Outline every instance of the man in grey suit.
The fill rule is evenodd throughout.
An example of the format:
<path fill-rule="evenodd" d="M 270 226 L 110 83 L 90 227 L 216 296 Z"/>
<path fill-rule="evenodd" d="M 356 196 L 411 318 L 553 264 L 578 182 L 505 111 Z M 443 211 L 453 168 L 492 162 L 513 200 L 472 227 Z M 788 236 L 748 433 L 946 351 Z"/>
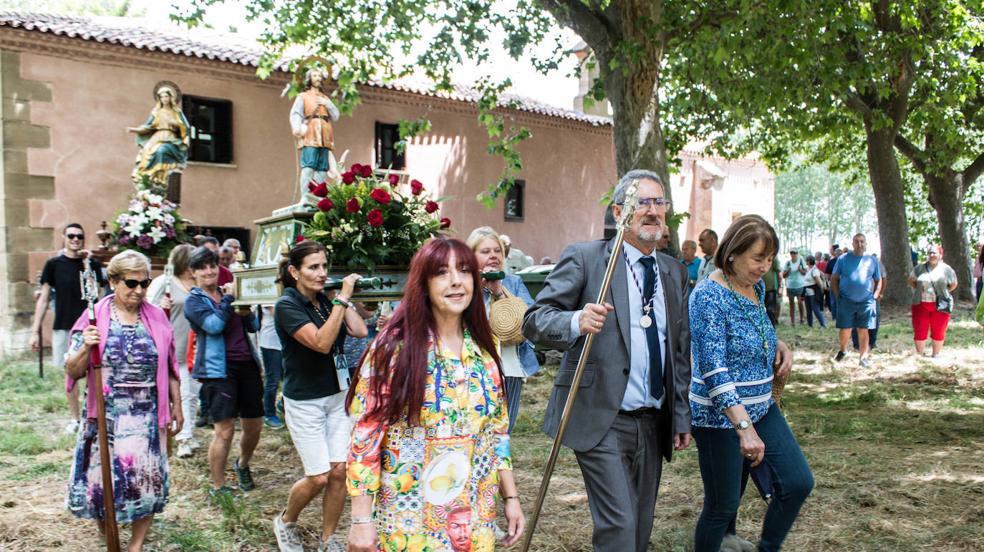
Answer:
<path fill-rule="evenodd" d="M 628 186 L 634 180 L 639 180 L 638 206 L 626 234 L 622 251 L 614 251 L 611 240 L 570 245 L 548 277 L 534 305 L 525 313 L 524 336 L 536 343 L 565 351 L 545 415 L 544 432 L 555 437 L 586 334 L 596 335 L 562 444 L 574 450 L 584 480 L 594 525 L 592 542 L 596 551 L 645 551 L 649 542 L 663 458 L 669 461 L 673 450 L 684 450 L 690 443 L 690 414 L 688 396 L 691 374 L 687 271 L 676 259 L 654 251 L 659 238 L 666 232 L 665 215 L 668 206 L 659 176 L 651 171 L 632 170 L 620 179 L 613 196 L 613 215 L 620 218 Z M 605 304 L 596 303 L 610 254 L 619 257 Z"/>

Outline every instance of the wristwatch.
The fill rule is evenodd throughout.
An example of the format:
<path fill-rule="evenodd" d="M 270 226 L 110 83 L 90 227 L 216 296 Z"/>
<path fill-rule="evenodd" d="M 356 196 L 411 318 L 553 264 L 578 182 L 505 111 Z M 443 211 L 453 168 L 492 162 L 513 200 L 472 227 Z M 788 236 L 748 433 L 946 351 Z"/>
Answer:
<path fill-rule="evenodd" d="M 751 422 L 747 419 L 743 419 L 734 424 L 734 429 L 739 430 L 744 430 L 748 429 L 752 426 Z"/>

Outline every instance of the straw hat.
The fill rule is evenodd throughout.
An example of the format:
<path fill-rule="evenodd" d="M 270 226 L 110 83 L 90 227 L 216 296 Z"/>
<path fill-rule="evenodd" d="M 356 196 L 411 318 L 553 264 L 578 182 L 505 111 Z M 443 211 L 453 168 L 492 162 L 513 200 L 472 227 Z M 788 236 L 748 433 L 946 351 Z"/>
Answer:
<path fill-rule="evenodd" d="M 508 294 L 504 297 L 491 302 L 489 320 L 493 334 L 498 338 L 503 346 L 518 345 L 524 341 L 522 330 L 523 319 L 527 308 L 526 303 L 520 298 Z"/>

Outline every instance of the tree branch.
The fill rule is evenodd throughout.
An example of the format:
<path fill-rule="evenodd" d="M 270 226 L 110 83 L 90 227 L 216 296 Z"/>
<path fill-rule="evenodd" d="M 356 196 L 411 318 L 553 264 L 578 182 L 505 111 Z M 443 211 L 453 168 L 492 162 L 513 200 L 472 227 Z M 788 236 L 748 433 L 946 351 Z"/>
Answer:
<path fill-rule="evenodd" d="M 924 174 L 926 170 L 926 165 L 923 160 L 924 152 L 906 138 L 900 133 L 895 135 L 894 144 L 897 150 L 901 152 L 913 165 L 920 174 Z"/>
<path fill-rule="evenodd" d="M 594 49 L 602 43 L 608 33 L 608 25 L 602 14 L 594 10 L 580 0 L 538 0 L 541 6 L 548 11 L 563 25 L 573 30 L 579 35 Z"/>
<path fill-rule="evenodd" d="M 968 189 L 984 172 L 984 152 L 981 152 L 968 167 L 966 167 L 962 173 L 964 190 Z"/>
<path fill-rule="evenodd" d="M 871 108 L 861 97 L 857 92 L 852 91 L 842 95 L 843 100 L 848 107 L 861 115 L 867 125 L 873 120 L 873 113 Z"/>

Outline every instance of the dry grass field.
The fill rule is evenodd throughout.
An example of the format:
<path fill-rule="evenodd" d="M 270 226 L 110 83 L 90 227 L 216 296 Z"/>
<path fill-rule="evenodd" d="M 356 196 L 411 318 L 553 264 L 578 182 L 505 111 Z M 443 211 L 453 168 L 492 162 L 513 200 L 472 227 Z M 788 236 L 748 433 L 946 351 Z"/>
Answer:
<path fill-rule="evenodd" d="M 780 326 L 780 335 L 795 349 L 796 361 L 784 401 L 786 414 L 815 471 L 816 487 L 785 547 L 794 551 L 878 551 L 901 550 L 967 551 L 984 549 L 984 360 L 981 329 L 966 314 L 959 314 L 951 325 L 945 363 L 933 363 L 912 353 L 908 314 L 898 310 L 884 319 L 873 369 L 861 370 L 855 356 L 836 365 L 830 359 L 836 350 L 834 329 Z M 60 380 L 50 373 L 42 380 L 37 377 L 36 362 L 21 359 L 0 363 L 0 550 L 25 551 L 99 550 L 100 546 L 93 524 L 77 520 L 62 509 L 74 438 L 61 435 L 66 408 Z M 255 551 L 276 549 L 269 521 L 284 505 L 289 486 L 300 474 L 300 464 L 286 431 L 265 431 L 253 467 L 258 489 L 222 507 L 208 506 L 205 455 L 172 461 L 171 502 L 152 528 L 149 551 Z M 560 457 L 533 546 L 541 552 L 590 551 L 590 517 L 579 473 L 572 455 L 566 451 Z M 682 551 L 691 550 L 692 531 L 701 507 L 702 494 L 695 449 L 680 454 L 665 468 L 650 550 Z M 525 508 L 531 507 L 551 442 L 538 431 L 556 363 L 556 358 L 542 374 L 528 381 L 523 397 L 523 411 L 513 438 L 516 471 Z M 765 507 L 761 499 L 747 494 L 739 514 L 739 533 L 753 541 Z M 302 517 L 307 547 L 315 548 L 320 509 L 312 504 Z"/>

